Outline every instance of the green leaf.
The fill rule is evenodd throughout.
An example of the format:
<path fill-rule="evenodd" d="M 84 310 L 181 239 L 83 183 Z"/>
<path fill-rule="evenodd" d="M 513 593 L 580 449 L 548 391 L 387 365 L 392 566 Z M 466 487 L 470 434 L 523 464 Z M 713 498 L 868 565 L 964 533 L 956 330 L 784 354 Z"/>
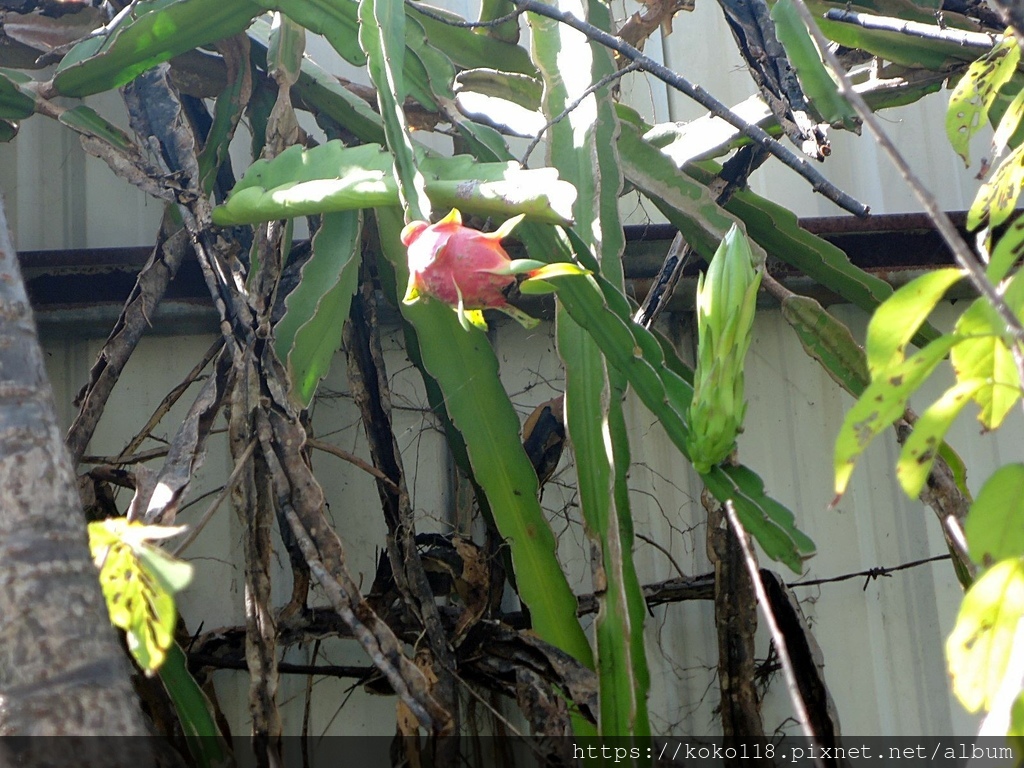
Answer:
<path fill-rule="evenodd" d="M 943 442 L 939 449 L 939 456 L 944 460 L 951 470 L 955 484 L 964 498 L 970 502 L 972 499 L 972 495 L 967 485 L 967 469 L 963 460 L 955 450 L 947 443 Z"/>
<path fill-rule="evenodd" d="M 1024 88 L 1020 88 L 1001 116 L 992 139 L 991 158 L 990 162 L 994 161 L 1002 155 L 1019 127 L 1024 116 Z"/>
<path fill-rule="evenodd" d="M 952 386 L 918 418 L 910 435 L 904 444 L 897 465 L 897 477 L 905 493 L 912 498 L 917 498 L 923 489 L 946 434 L 953 422 L 971 398 L 986 382 L 978 379 L 965 379 Z"/>
<path fill-rule="evenodd" d="M 375 87 L 388 145 L 394 157 L 394 173 L 398 183 L 399 198 L 410 220 L 431 221 L 431 206 L 425 190 L 425 181 L 417 165 L 403 106 L 406 94 L 403 76 L 403 67 L 405 60 L 405 10 L 403 0 L 359 0 L 359 43 L 366 54 L 370 76 Z"/>
<path fill-rule="evenodd" d="M 1010 725 L 1007 734 L 1010 737 L 1014 737 L 1018 740 L 1015 745 L 1019 751 L 1024 745 L 1019 741 L 1024 735 L 1024 691 L 1016 697 L 1012 705 L 1010 717 Z"/>
<path fill-rule="evenodd" d="M 844 46 L 861 49 L 890 62 L 938 71 L 976 60 L 977 50 L 961 46 L 956 42 L 917 38 L 901 32 L 869 29 L 853 24 L 823 18 L 827 10 L 836 9 L 861 11 L 878 16 L 893 17 L 893 21 L 915 21 L 935 25 L 935 14 L 942 4 L 936 0 L 854 0 L 850 2 L 822 0 L 808 0 L 808 5 L 825 35 Z M 944 24 L 952 29 L 978 30 L 977 21 L 955 12 L 944 9 L 942 16 Z"/>
<path fill-rule="evenodd" d="M 536 75 L 536 70 L 526 50 L 513 42 L 474 32 L 470 29 L 457 27 L 429 17 L 419 11 L 416 2 L 409 2 L 408 7 L 409 16 L 421 25 L 431 46 L 446 53 L 460 69 L 470 69 L 493 66 L 498 61 L 503 69 L 528 75 Z M 462 17 L 432 6 L 427 6 L 432 13 L 449 16 L 455 21 L 466 21 Z M 513 19 L 510 25 L 518 32 L 518 23 Z"/>
<path fill-rule="evenodd" d="M 143 567 L 160 585 L 166 592 L 173 593 L 181 591 L 190 583 L 193 575 L 193 568 L 191 564 L 174 558 L 164 550 L 154 546 L 144 544 L 133 548 L 136 556 Z"/>
<path fill-rule="evenodd" d="M 952 350 L 951 361 L 958 379 L 981 379 L 987 383 L 973 395 L 981 410 L 979 420 L 986 429 L 996 429 L 1021 397 L 1019 375 L 1010 350 L 1002 339 L 1001 331 L 1004 323 L 984 297 L 976 300 L 958 319 L 954 332 L 964 339 Z"/>
<path fill-rule="evenodd" d="M 262 160 L 252 164 L 224 204 L 214 209 L 213 220 L 220 225 L 243 224 L 368 207 L 397 205 L 399 201 L 397 183 L 391 174 L 393 157 L 376 144 L 346 147 L 339 141 L 331 141 L 307 151 L 298 145 L 289 148 L 271 161 Z M 419 164 L 426 179 L 426 191 L 435 205 L 446 209 L 455 208 L 484 216 L 496 215 L 506 218 L 521 212 L 536 220 L 562 224 L 571 220 L 575 189 L 569 184 L 558 179 L 554 169 L 521 170 L 516 163 L 479 163 L 466 155 L 451 157 L 424 157 Z"/>
<path fill-rule="evenodd" d="M 111 30 L 100 36 L 87 39 L 75 46 L 64 58 L 58 67 L 54 80 L 55 89 L 62 95 L 81 97 L 117 88 L 154 66 L 182 53 L 244 31 L 253 19 L 267 8 L 253 0 L 140 0 Z"/>
<path fill-rule="evenodd" d="M 1014 650 L 1018 628 L 1024 615 L 1024 561 L 1017 557 L 1000 561 L 981 576 L 967 592 L 961 605 L 956 624 L 946 644 L 946 653 L 955 695 L 969 712 L 990 709 L 1003 683 L 1003 679 Z"/>
<path fill-rule="evenodd" d="M 771 558 L 786 563 L 794 572 L 801 573 L 803 560 L 813 555 L 815 548 L 813 541 L 796 527 L 794 514 L 788 508 L 766 495 L 761 478 L 747 467 L 740 465 L 720 465 L 712 468 L 711 472 L 701 476 L 710 491 L 721 501 L 731 500 L 745 529 L 752 534 L 766 554 Z"/>
<path fill-rule="evenodd" d="M 946 132 L 953 149 L 962 157 L 966 165 L 970 165 L 969 154 L 970 139 L 987 121 L 988 113 L 999 91 L 1013 75 L 1020 59 L 1020 51 L 1013 36 L 1006 36 L 1000 44 L 971 64 L 967 72 L 957 85 L 951 97 L 946 118 Z"/>
<path fill-rule="evenodd" d="M 541 637 L 593 668 L 591 647 L 576 616 L 576 600 L 555 555 L 556 540 L 538 501 L 537 476 L 519 441 L 519 420 L 498 376 L 498 362 L 485 334 L 477 330 L 463 331 L 454 313 L 440 302 L 419 302 L 413 305 L 399 304 L 403 315 L 415 329 L 425 368 L 441 387 L 452 423 L 462 433 L 476 480 L 484 492 L 498 528 L 510 548 L 521 600 L 529 607 L 534 630 Z M 395 269 L 396 285 L 407 285 L 409 275 L 405 249 L 398 238 L 403 225 L 399 209 L 389 208 L 376 211 L 382 250 Z"/>
<path fill-rule="evenodd" d="M 491 126 L 507 134 L 525 137 L 534 137 L 545 128 L 546 119 L 540 110 L 542 85 L 537 79 L 522 74 L 505 72 L 492 69 L 475 69 L 462 72 L 455 76 L 454 87 L 454 96 L 459 112 L 472 120 Z"/>
<path fill-rule="evenodd" d="M 355 66 L 363 66 L 366 62 L 366 57 L 358 42 L 358 3 L 353 0 L 276 0 L 272 5 L 273 9 L 280 11 L 312 33 L 322 35 L 344 59 Z"/>
<path fill-rule="evenodd" d="M 846 325 L 834 318 L 815 300 L 805 296 L 791 295 L 784 299 L 781 306 L 783 316 L 795 330 L 806 352 L 820 363 L 829 376 L 848 392 L 856 397 L 860 396 L 870 383 L 866 357 L 863 349 L 855 340 Z"/>
<path fill-rule="evenodd" d="M 275 351 L 287 368 L 291 396 L 301 409 L 308 407 L 319 383 L 329 370 L 331 362 L 340 345 L 343 324 L 348 315 L 352 297 L 358 285 L 359 260 L 362 226 L 361 211 L 324 214 L 322 222 L 312 241 L 312 255 L 302 268 L 300 282 L 285 300 L 286 312 L 275 327 Z"/>
<path fill-rule="evenodd" d="M 731 227 L 739 221 L 736 217 L 717 205 L 706 186 L 689 179 L 669 162 L 664 154 L 642 139 L 640 132 L 635 126 L 621 121 L 618 145 L 624 176 L 636 187 L 655 202 L 673 225 L 679 228 L 688 243 L 709 261 Z M 757 262 L 764 262 L 764 252 L 758 245 L 751 243 Z"/>
<path fill-rule="evenodd" d="M 29 117 L 34 113 L 35 99 L 32 93 L 21 87 L 27 83 L 31 82 L 32 78 L 16 70 L 0 68 L 0 118 L 10 121 L 20 120 Z"/>
<path fill-rule="evenodd" d="M 186 656 L 178 644 L 174 643 L 169 647 L 165 661 L 159 671 L 161 681 L 171 701 L 180 724 L 191 756 L 201 768 L 221 768 L 233 764 L 230 746 L 216 724 L 216 710 L 188 670 Z"/>
<path fill-rule="evenodd" d="M 85 105 L 77 105 L 61 113 L 58 117 L 59 122 L 81 134 L 92 136 L 100 139 L 118 149 L 125 151 L 133 150 L 136 146 L 130 137 L 123 131 L 108 121 L 91 108 Z"/>
<path fill-rule="evenodd" d="M 306 47 L 305 29 L 294 21 L 279 12 L 275 14 L 268 39 L 267 58 L 268 74 L 278 83 L 286 83 L 289 87 L 295 85 L 299 77 Z"/>
<path fill-rule="evenodd" d="M 1001 282 L 1024 255 L 1024 215 L 1020 215 L 1010 224 L 999 238 L 991 254 L 990 261 L 986 271 L 988 277 L 994 284 Z"/>
<path fill-rule="evenodd" d="M 868 366 L 872 375 L 876 376 L 882 371 L 904 361 L 907 345 L 913 338 L 949 288 L 961 279 L 964 273 L 958 268 L 946 268 L 928 272 L 901 287 L 875 310 L 868 327 L 865 346 Z"/>
<path fill-rule="evenodd" d="M 297 97 L 303 107 L 320 119 L 325 116 L 353 134 L 363 142 L 381 144 L 385 141 L 382 121 L 379 114 L 371 108 L 369 104 L 341 84 L 336 76 L 331 74 L 305 56 L 302 60 L 298 79 L 292 89 L 293 97 Z M 270 38 L 270 25 L 262 19 L 257 19 L 251 26 L 248 33 L 253 44 L 252 48 L 253 60 L 257 66 L 267 69 L 267 50 Z"/>
<path fill-rule="evenodd" d="M 618 736 L 651 734 L 646 704 L 650 684 L 642 631 L 646 609 L 632 557 L 632 521 L 626 477 L 630 450 L 621 409 L 626 386 L 622 373 L 610 368 L 596 341 L 558 304 L 556 311 L 558 349 L 566 370 L 566 427 L 576 458 L 580 504 L 586 532 L 601 557 L 593 566 L 605 583 L 595 627 L 600 710 L 599 733 Z M 544 82 L 543 113 L 550 126 L 547 149 L 551 164 L 578 190 L 573 213 L 583 241 L 582 247 L 595 255 L 607 280 L 621 292 L 624 283 L 621 256 L 626 244 L 617 206 L 623 178 L 615 146 L 619 128 L 609 87 L 587 94 L 588 87 L 616 69 L 607 50 L 550 19 L 529 15 L 534 56 Z M 559 0 L 558 7 L 603 29 L 611 28 L 607 9 L 581 0 Z M 578 102 L 579 106 L 569 120 L 554 119 Z M 566 60 L 574 62 L 577 77 L 565 77 Z M 556 269 L 550 269 L 544 279 L 558 277 Z"/>
<path fill-rule="evenodd" d="M 456 93 L 467 91 L 510 102 L 530 111 L 540 110 L 543 93 L 543 84 L 537 78 L 520 73 L 504 71 L 488 68 L 478 68 L 460 71 L 455 77 Z"/>
<path fill-rule="evenodd" d="M 1024 499 L 1024 464 L 1003 465 L 986 480 L 966 519 L 964 530 L 972 560 L 984 567 L 991 567 L 995 562 L 1009 558 L 1018 558 L 1024 555 Z"/>
<path fill-rule="evenodd" d="M 770 15 L 775 24 L 777 36 L 796 72 L 805 95 L 825 121 L 859 133 L 860 119 L 845 97 L 841 95 L 835 82 L 823 64 L 819 52 L 798 13 L 792 0 L 776 0 Z"/>
<path fill-rule="evenodd" d="M 953 335 L 946 335 L 932 342 L 911 358 L 879 373 L 847 414 L 836 440 L 834 459 L 836 499 L 844 493 L 857 460 L 872 440 L 902 415 L 910 398 L 956 343 L 962 339 Z"/>
<path fill-rule="evenodd" d="M 198 157 L 200 186 L 208 193 L 213 190 L 218 171 L 229 157 L 229 148 L 238 124 L 247 105 L 252 88 L 252 80 L 249 59 L 246 55 L 244 62 L 217 98 L 214 109 L 214 119 L 204 145 Z"/>
<path fill-rule="evenodd" d="M 518 42 L 520 32 L 518 18 L 514 18 L 495 26 L 490 26 L 477 30 L 477 33 L 512 43 Z M 515 4 L 510 0 L 482 0 L 479 19 L 482 22 L 492 21 L 505 16 L 515 10 Z"/>
<path fill-rule="evenodd" d="M 806 352 L 820 363 L 829 376 L 853 397 L 861 397 L 871 381 L 864 349 L 858 344 L 845 324 L 835 319 L 814 300 L 808 297 L 792 295 L 785 298 L 782 303 L 782 314 L 795 330 Z M 939 441 L 937 452 L 950 468 L 957 486 L 967 499 L 971 498 L 966 482 L 966 468 L 961 458 L 947 443 Z"/>

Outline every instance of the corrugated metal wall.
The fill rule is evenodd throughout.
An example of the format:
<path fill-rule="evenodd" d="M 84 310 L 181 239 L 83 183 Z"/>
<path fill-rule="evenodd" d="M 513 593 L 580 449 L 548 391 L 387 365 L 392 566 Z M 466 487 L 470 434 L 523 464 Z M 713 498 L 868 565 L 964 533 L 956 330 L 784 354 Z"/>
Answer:
<path fill-rule="evenodd" d="M 831 512 L 831 446 L 849 399 L 807 358 L 777 312 L 760 314 L 748 369 L 750 409 L 740 455 L 764 476 L 771 493 L 791 507 L 820 550 L 808 565 L 807 578 L 828 577 L 879 565 L 893 565 L 944 552 L 932 511 L 901 496 L 893 481 L 894 441 L 888 437 L 870 450 L 845 500 Z M 940 734 L 973 732 L 975 723 L 949 698 L 942 649 L 961 596 L 948 564 L 939 563 L 866 583 L 861 579 L 797 590 L 826 657 L 827 675 L 847 734 Z M 121 182 L 96 160 L 84 157 L 76 141 L 57 126 L 38 118 L 26 123 L 14 144 L 0 147 L 0 182 L 21 249 L 150 245 L 161 208 Z M 638 531 L 650 540 L 637 543 L 637 558 L 645 583 L 708 570 L 697 479 L 641 405 L 629 399 L 634 467 L 631 475 Z M 652 710 L 658 732 L 678 734 L 714 733 L 716 648 L 710 604 L 692 602 L 654 608 L 648 624 L 653 671 Z M 387 339 L 387 358 L 396 398 L 399 438 L 413 482 L 414 504 L 426 529 L 442 529 L 451 519 L 452 501 L 443 441 L 424 414 L 425 397 L 396 337 Z M 210 334 L 145 339 L 119 385 L 89 453 L 116 454 L 168 389 L 183 377 L 214 337 Z M 693 14 L 681 14 L 663 47 L 667 62 L 729 103 L 737 103 L 754 91 L 716 5 L 705 0 Z M 196 583 L 181 602 L 191 627 L 208 629 L 242 621 L 239 522 L 224 508 L 189 553 L 198 567 Z M 889 128 L 948 209 L 965 208 L 973 195 L 974 182 L 959 166 L 941 133 L 944 97 L 938 94 L 910 108 L 885 113 Z M 384 529 L 371 478 L 330 456 L 316 456 L 333 517 L 346 544 L 352 570 L 370 583 Z M 549 324 L 530 332 L 501 323 L 492 334 L 502 365 L 502 375 L 522 415 L 560 390 L 561 376 Z M 834 136 L 835 153 L 822 168 L 832 179 L 881 213 L 918 209 L 868 138 Z M 393 719 L 393 701 L 356 690 L 348 699 L 349 680 L 316 680 L 313 733 L 388 733 Z M 70 421 L 72 398 L 83 383 L 101 341 L 79 338 L 66 326 L 44 334 L 50 370 L 63 419 Z M 340 360 L 315 405 L 316 433 L 365 457 L 365 447 Z M 586 547 L 569 486 L 554 484 L 544 496 L 575 589 L 588 591 Z M 977 426 L 965 417 L 950 438 L 971 467 L 973 488 L 997 465 L 1020 454 L 1010 428 L 993 437 L 979 437 Z M 756 176 L 753 188 L 808 215 L 836 214 L 838 210 L 774 163 Z M 700 112 L 653 81 L 633 76 L 625 97 L 651 119 L 688 119 Z M 234 729 L 247 732 L 246 681 L 238 672 L 219 672 L 215 680 Z M 225 479 L 229 462 L 222 439 L 215 438 L 192 495 L 217 487 Z M 285 676 L 280 694 L 289 733 L 300 729 L 305 678 Z M 366 661 L 353 642 L 326 643 L 320 663 L 361 664 Z M 765 725 L 772 730 L 791 715 L 778 680 L 770 692 Z M 692 357 L 692 338 L 687 317 L 671 317 L 664 324 L 686 357 Z M 180 405 L 164 422 L 160 435 L 168 438 L 183 414 Z M 285 660 L 310 662 L 310 648 L 294 648 Z M 182 513 L 185 521 L 196 519 L 209 501 L 204 499 Z M 313 52 L 327 64 L 338 59 L 314 42 Z M 283 564 L 278 593 L 283 604 L 289 586 Z M 858 312 L 839 310 L 856 327 L 866 322 Z M 115 99 L 104 99 L 98 107 L 118 113 Z M 663 41 L 651 40 L 647 52 L 660 54 Z M 644 221 L 649 211 L 631 210 L 633 222 Z"/>

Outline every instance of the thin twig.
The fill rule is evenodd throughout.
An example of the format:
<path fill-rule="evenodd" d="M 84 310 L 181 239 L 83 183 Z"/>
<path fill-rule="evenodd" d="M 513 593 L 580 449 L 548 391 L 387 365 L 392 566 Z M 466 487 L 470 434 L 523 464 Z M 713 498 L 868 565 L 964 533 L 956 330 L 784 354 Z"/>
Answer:
<path fill-rule="evenodd" d="M 830 8 L 825 14 L 825 18 L 832 21 L 853 25 L 866 29 L 891 32 L 921 39 L 952 43 L 964 48 L 987 51 L 1002 42 L 1003 35 L 944 28 L 931 24 L 909 21 L 898 18 L 868 14 L 840 8 Z"/>
<path fill-rule="evenodd" d="M 489 28 L 499 26 L 520 16 L 523 12 L 518 9 L 491 20 L 473 22 L 455 19 L 427 8 L 427 7 L 411 0 L 405 0 L 405 4 L 428 18 L 445 24 L 452 27 L 473 29 L 478 28 Z"/>
<path fill-rule="evenodd" d="M 193 367 L 180 383 L 165 396 L 154 410 L 146 424 L 125 447 L 115 461 L 109 462 L 117 464 L 128 463 L 127 458 L 138 449 L 150 433 L 192 384 L 198 379 L 199 375 L 216 356 L 223 347 L 223 338 L 218 338 L 208 349 L 197 364 Z"/>
<path fill-rule="evenodd" d="M 657 549 L 665 555 L 673 566 L 681 578 L 686 578 L 685 573 L 682 569 L 679 564 L 673 556 L 668 548 L 660 544 L 656 541 L 640 533 L 635 533 L 636 537 Z"/>
<path fill-rule="evenodd" d="M 811 728 L 811 719 L 799 689 L 796 676 L 785 638 L 776 620 L 761 578 L 760 572 L 745 531 L 737 516 L 733 503 L 729 500 L 725 502 L 725 513 L 739 543 L 758 601 L 778 654 L 779 660 L 783 670 L 790 698 L 805 735 L 812 742 L 813 754 L 819 755 L 818 740 Z M 820 757 L 815 760 L 815 764 L 821 768 L 822 764 Z"/>
<path fill-rule="evenodd" d="M 355 455 L 341 448 L 316 438 L 308 437 L 306 442 L 310 447 L 330 454 L 350 463 L 366 472 L 393 490 L 398 491 L 396 484 L 382 471 Z"/>
<path fill-rule="evenodd" d="M 107 466 L 139 464 L 157 458 L 165 457 L 169 451 L 169 446 L 162 446 L 130 455 L 108 456 L 86 455 L 80 458 L 80 463 Z"/>
<path fill-rule="evenodd" d="M 366 680 L 379 671 L 373 666 L 323 665 L 290 663 L 281 661 L 277 663 L 278 673 L 341 678 L 354 678 L 358 680 Z M 215 655 L 200 653 L 188 653 L 189 664 L 199 667 L 208 667 L 216 669 L 241 670 L 248 670 L 248 665 L 245 659 L 221 658 Z"/>
<path fill-rule="evenodd" d="M 670 69 L 648 57 L 626 42 L 567 12 L 563 12 L 538 0 L 513 0 L 517 8 L 535 13 L 568 25 L 595 41 L 617 52 L 657 78 L 688 96 L 706 108 L 713 114 L 731 124 L 810 182 L 813 189 L 831 200 L 841 207 L 861 217 L 869 215 L 869 208 L 838 188 L 813 167 L 807 159 L 799 156 L 784 147 L 761 128 L 745 121 L 701 87 L 693 84 Z"/>
<path fill-rule="evenodd" d="M 1024 338 L 1024 327 L 988 278 L 982 265 L 962 238 L 934 195 L 925 187 L 884 131 L 880 122 L 854 87 L 848 75 L 829 46 L 829 42 L 817 25 L 816 21 L 803 0 L 795 0 L 794 5 L 827 62 L 837 78 L 839 91 L 850 103 L 881 146 L 921 204 L 952 252 L 957 263 L 966 273 L 968 278 L 981 295 L 987 299 L 999 314 L 1017 343 L 1011 347 L 1021 381 L 1024 381 L 1024 355 L 1019 344 Z"/>
<path fill-rule="evenodd" d="M 547 130 L 568 116 L 573 110 L 577 109 L 584 100 L 597 91 L 629 73 L 640 69 L 639 63 L 633 62 L 627 66 L 603 77 L 583 91 L 581 95 L 538 130 L 537 134 L 528 146 L 519 164 L 525 169 L 530 156 L 542 139 Z"/>
<path fill-rule="evenodd" d="M 237 480 L 252 454 L 256 445 L 256 440 L 251 440 L 239 459 L 228 480 L 217 497 L 195 525 L 191 529 L 185 538 L 172 553 L 175 557 L 179 557 L 182 553 L 198 536 L 220 506 L 230 493 Z"/>

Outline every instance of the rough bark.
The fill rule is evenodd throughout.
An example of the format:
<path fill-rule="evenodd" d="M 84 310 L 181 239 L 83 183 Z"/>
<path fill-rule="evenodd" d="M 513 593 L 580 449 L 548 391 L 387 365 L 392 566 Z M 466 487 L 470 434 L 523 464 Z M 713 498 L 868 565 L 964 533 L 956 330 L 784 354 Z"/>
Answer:
<path fill-rule="evenodd" d="M 34 323 L 5 216 L 0 205 L 0 564 L 0 735 L 144 735 L 147 731 L 129 679 L 129 665 L 111 626 L 86 539 L 85 521 L 70 460 L 62 439 Z M 108 750 L 76 755 L 77 765 L 140 765 L 139 754 L 114 754 Z M 136 747 L 147 748 L 141 739 Z"/>
<path fill-rule="evenodd" d="M 715 569 L 715 620 L 719 648 L 718 675 L 721 696 L 720 705 L 724 747 L 739 749 L 746 744 L 765 744 L 766 740 L 755 676 L 756 671 L 755 636 L 757 625 L 757 601 L 752 582 L 743 562 L 743 554 L 734 532 L 724 525 L 722 509 L 704 490 L 701 500 L 708 512 L 707 554 Z M 725 758 L 725 766 L 741 766 L 744 760 Z"/>

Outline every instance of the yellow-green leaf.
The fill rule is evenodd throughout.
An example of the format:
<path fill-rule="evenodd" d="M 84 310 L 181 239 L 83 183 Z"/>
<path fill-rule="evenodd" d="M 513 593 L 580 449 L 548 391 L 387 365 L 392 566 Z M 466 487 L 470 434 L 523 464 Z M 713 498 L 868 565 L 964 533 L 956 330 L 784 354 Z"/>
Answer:
<path fill-rule="evenodd" d="M 986 271 L 989 279 L 995 283 L 1001 282 L 1024 254 L 1024 214 L 1016 218 L 1013 223 L 1009 225 L 998 240 L 992 252 L 989 264 Z"/>
<path fill-rule="evenodd" d="M 958 379 L 983 379 L 987 384 L 975 391 L 974 398 L 981 408 L 979 419 L 986 429 L 994 429 L 1000 425 L 1010 410 L 1021 397 L 1019 376 L 1011 352 L 1004 342 L 1000 333 L 1003 323 L 985 298 L 979 298 L 965 311 L 956 324 L 955 333 L 963 338 L 962 342 L 953 349 L 950 357 Z"/>
<path fill-rule="evenodd" d="M 1001 43 L 972 64 L 965 75 L 956 86 L 947 111 L 946 124 L 947 135 L 955 151 L 969 164 L 969 143 L 971 138 L 986 122 L 988 113 L 999 91 L 1012 77 L 1020 58 L 1020 51 L 1013 37 L 1008 34 Z"/>
<path fill-rule="evenodd" d="M 1000 120 L 992 139 L 991 157 L 989 162 L 995 162 L 1005 151 L 1011 139 L 1017 130 L 1024 115 L 1024 88 L 1021 88 L 1014 97 Z"/>
<path fill-rule="evenodd" d="M 962 271 L 957 268 L 946 268 L 929 272 L 913 280 L 900 288 L 876 309 L 868 326 L 865 348 L 869 370 L 873 376 L 878 376 L 879 372 L 903 361 L 907 344 L 911 341 L 948 289 L 962 277 Z"/>
<path fill-rule="evenodd" d="M 984 380 L 968 379 L 959 382 L 948 390 L 920 416 L 902 450 L 897 465 L 897 477 L 903 489 L 911 498 L 915 498 L 921 493 L 936 458 L 941 451 L 944 437 L 952 423 L 977 391 L 986 384 Z"/>
<path fill-rule="evenodd" d="M 174 639 L 176 613 L 173 593 L 187 584 L 191 577 L 191 565 L 176 560 L 150 543 L 151 540 L 174 535 L 183 529 L 141 525 L 118 518 L 91 523 L 89 527 L 90 547 L 94 561 L 100 570 L 99 578 L 112 624 L 125 631 L 129 650 L 144 671 L 149 675 L 160 668 Z"/>
<path fill-rule="evenodd" d="M 1024 493 L 1024 464 L 1017 463 L 1001 467 L 987 479 L 971 508 L 965 523 L 965 532 L 971 558 L 980 565 L 987 567 L 1000 560 L 1024 555 Z"/>
<path fill-rule="evenodd" d="M 1013 650 L 1024 611 L 1024 562 L 1018 557 L 1000 561 L 978 579 L 965 596 L 954 628 L 946 644 L 947 659 L 952 677 L 954 692 L 963 705 L 971 712 L 989 708 L 999 690 Z"/>
<path fill-rule="evenodd" d="M 1015 700 L 1011 708 L 1010 726 L 1007 735 L 1019 739 L 1024 736 L 1024 692 L 1022 692 Z M 1017 746 L 1019 750 L 1022 746 L 1018 741 Z"/>
<path fill-rule="evenodd" d="M 969 210 L 967 220 L 967 229 L 973 230 L 985 223 L 988 227 L 996 227 L 1005 222 L 1014 211 L 1024 177 L 1024 144 L 1022 144 L 1001 162 L 991 179 L 982 186 Z"/>
<path fill-rule="evenodd" d="M 874 378 L 869 386 L 847 414 L 836 441 L 834 459 L 836 497 L 845 491 L 856 462 L 871 441 L 903 414 L 909 399 L 950 350 L 959 340 L 956 336 L 944 335 L 932 342 L 917 354 L 903 362 L 887 369 Z"/>

